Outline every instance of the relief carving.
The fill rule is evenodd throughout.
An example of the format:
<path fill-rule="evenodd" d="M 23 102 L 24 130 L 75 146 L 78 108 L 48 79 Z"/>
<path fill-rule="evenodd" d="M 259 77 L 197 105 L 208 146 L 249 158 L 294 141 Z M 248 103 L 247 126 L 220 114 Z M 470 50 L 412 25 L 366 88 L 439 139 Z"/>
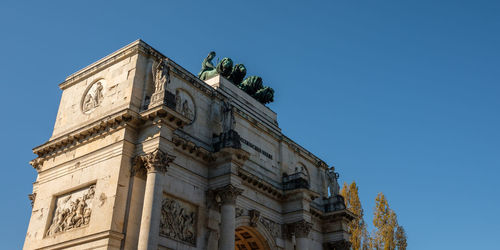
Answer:
<path fill-rule="evenodd" d="M 195 107 L 194 103 L 192 99 L 187 92 L 184 91 L 177 88 L 175 96 L 176 107 L 176 111 L 186 117 L 191 121 L 193 121 L 195 117 Z"/>
<path fill-rule="evenodd" d="M 101 80 L 94 83 L 91 86 L 87 91 L 84 96 L 82 103 L 82 111 L 87 114 L 90 113 L 101 104 L 104 97 L 103 93 L 104 91 L 104 81 Z"/>
<path fill-rule="evenodd" d="M 50 236 L 58 233 L 67 231 L 74 228 L 78 228 L 89 224 L 90 218 L 92 211 L 92 202 L 95 192 L 95 185 L 88 186 L 90 187 L 60 196 L 56 199 L 56 204 L 51 223 L 49 228 L 47 231 L 46 236 Z"/>
<path fill-rule="evenodd" d="M 264 217 L 260 217 L 260 221 L 263 225 L 270 233 L 274 238 L 281 238 L 282 236 L 282 229 L 281 225 L 271 220 Z"/>
<path fill-rule="evenodd" d="M 249 211 L 250 221 L 250 226 L 254 227 L 258 226 L 257 225 L 258 220 L 259 222 L 260 212 L 257 210 L 254 209 Z"/>
<path fill-rule="evenodd" d="M 197 217 L 196 206 L 185 202 L 168 197 L 164 197 L 162 204 L 160 226 L 160 235 L 176 240 L 188 243 L 194 245 L 196 244 L 196 223 Z"/>
<path fill-rule="evenodd" d="M 237 207 L 235 209 L 235 216 L 236 218 L 242 216 L 244 214 L 245 210 L 243 208 Z"/>

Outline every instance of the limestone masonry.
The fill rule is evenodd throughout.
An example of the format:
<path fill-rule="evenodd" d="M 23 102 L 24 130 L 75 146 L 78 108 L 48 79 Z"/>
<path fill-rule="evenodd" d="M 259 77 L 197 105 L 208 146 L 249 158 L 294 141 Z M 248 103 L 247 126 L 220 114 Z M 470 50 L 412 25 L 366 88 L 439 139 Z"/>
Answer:
<path fill-rule="evenodd" d="M 52 136 L 47 142 L 32 150 L 39 156 L 30 163 L 38 173 L 31 196 L 33 209 L 24 245 L 24 249 L 247 249 L 350 249 L 347 224 L 355 216 L 345 209 L 344 200 L 338 193 L 337 173 L 320 159 L 281 133 L 276 114 L 263 104 L 272 99 L 272 88 L 259 101 L 219 74 L 213 73 L 203 81 L 142 41 L 138 40 L 70 76 L 60 85 L 62 96 Z"/>

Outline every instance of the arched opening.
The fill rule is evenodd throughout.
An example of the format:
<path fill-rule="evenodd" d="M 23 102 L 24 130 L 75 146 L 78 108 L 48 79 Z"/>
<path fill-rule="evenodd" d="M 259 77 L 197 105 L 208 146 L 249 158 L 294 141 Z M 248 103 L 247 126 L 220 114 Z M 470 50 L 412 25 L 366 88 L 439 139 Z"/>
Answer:
<path fill-rule="evenodd" d="M 264 237 L 256 230 L 250 227 L 242 226 L 235 229 L 235 250 L 268 250 L 270 249 Z"/>

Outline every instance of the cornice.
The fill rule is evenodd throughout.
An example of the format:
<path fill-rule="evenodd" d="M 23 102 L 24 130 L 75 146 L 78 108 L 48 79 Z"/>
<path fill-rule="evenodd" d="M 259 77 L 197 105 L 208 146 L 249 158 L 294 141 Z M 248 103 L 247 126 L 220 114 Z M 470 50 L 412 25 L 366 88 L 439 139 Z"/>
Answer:
<path fill-rule="evenodd" d="M 223 148 L 217 152 L 212 154 L 214 157 L 214 162 L 219 164 L 222 162 L 233 162 L 240 166 L 243 166 L 245 162 L 249 159 L 250 155 L 250 153 L 240 148 Z"/>
<path fill-rule="evenodd" d="M 320 196 L 317 192 L 310 190 L 312 189 L 302 188 L 298 188 L 296 189 L 286 190 L 284 193 L 284 199 L 289 200 L 287 199 L 293 198 L 306 199 L 312 202 L 312 201 Z"/>
<path fill-rule="evenodd" d="M 141 112 L 140 115 L 141 119 L 145 121 L 149 120 L 152 121 L 159 119 L 158 122 L 163 123 L 172 127 L 175 129 L 180 128 L 190 123 L 190 120 L 172 109 L 163 104 L 156 106 Z"/>
<path fill-rule="evenodd" d="M 239 167 L 238 171 L 238 175 L 242 180 L 244 182 L 248 184 L 249 185 L 253 186 L 265 194 L 277 200 L 282 200 L 284 197 L 283 190 L 274 186 L 270 183 Z"/>
<path fill-rule="evenodd" d="M 71 86 L 80 80 L 96 73 L 101 70 L 110 66 L 133 54 L 137 54 L 140 48 L 144 48 L 151 47 L 141 40 L 139 39 L 129 44 L 107 56 L 72 74 L 65 79 L 65 81 L 58 85 L 63 90 Z"/>
<path fill-rule="evenodd" d="M 185 153 L 187 155 L 191 156 L 200 160 L 206 163 L 214 162 L 215 158 L 211 152 L 206 149 L 202 147 L 196 146 L 196 144 L 191 141 L 188 140 L 180 137 L 176 135 L 172 136 L 172 141 L 178 150 Z"/>
<path fill-rule="evenodd" d="M 326 213 L 322 212 L 321 213 L 320 217 L 322 221 L 326 223 L 329 222 L 337 221 L 343 219 L 350 221 L 356 218 L 357 216 L 353 213 L 347 209 L 342 209 L 344 210 L 340 210 Z"/>
<path fill-rule="evenodd" d="M 135 121 L 139 118 L 138 114 L 130 110 L 123 110 L 107 116 L 97 121 L 83 127 L 50 140 L 43 144 L 34 148 L 33 153 L 37 154 L 40 158 L 44 158 L 57 152 L 71 147 L 88 140 L 105 132 L 110 132 L 123 126 L 126 124 L 133 125 Z"/>

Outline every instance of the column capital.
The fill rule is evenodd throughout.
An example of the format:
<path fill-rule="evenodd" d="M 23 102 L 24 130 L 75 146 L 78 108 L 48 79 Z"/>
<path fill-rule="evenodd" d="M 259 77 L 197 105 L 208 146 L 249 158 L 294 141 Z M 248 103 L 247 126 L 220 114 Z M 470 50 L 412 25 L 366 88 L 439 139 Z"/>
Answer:
<path fill-rule="evenodd" d="M 287 230 L 289 234 L 293 234 L 298 238 L 308 238 L 310 232 L 312 228 L 312 223 L 308 222 L 304 220 L 300 220 L 302 221 L 299 221 L 287 224 Z"/>
<path fill-rule="evenodd" d="M 137 168 L 136 171 L 144 170 L 148 173 L 154 173 L 158 172 L 165 173 L 169 165 L 175 158 L 175 156 L 169 155 L 158 148 L 150 152 L 136 157 L 136 164 Z"/>
<path fill-rule="evenodd" d="M 237 196 L 241 195 L 243 191 L 243 189 L 237 187 L 231 184 L 213 190 L 215 201 L 218 204 L 235 204 L 235 203 Z"/>

